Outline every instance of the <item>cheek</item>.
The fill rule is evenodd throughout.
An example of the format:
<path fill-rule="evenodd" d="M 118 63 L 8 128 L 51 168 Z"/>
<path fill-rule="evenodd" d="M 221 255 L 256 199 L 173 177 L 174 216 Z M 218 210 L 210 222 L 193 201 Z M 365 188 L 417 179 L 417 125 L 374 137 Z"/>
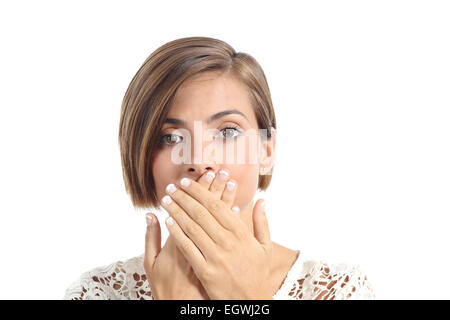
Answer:
<path fill-rule="evenodd" d="M 221 151 L 218 155 L 218 159 L 227 165 L 234 165 L 238 164 L 247 165 L 258 165 L 259 161 L 259 155 L 260 151 L 259 148 L 261 147 L 259 139 L 255 134 L 249 133 L 244 136 L 239 138 L 232 142 L 225 142 L 222 147 L 218 146 Z"/>
<path fill-rule="evenodd" d="M 234 156 L 232 161 L 225 161 L 225 166 L 230 172 L 230 177 L 238 182 L 238 190 L 235 201 L 235 204 L 239 206 L 242 210 L 248 206 L 252 201 L 258 187 L 259 174 L 258 153 L 258 140 L 253 136 L 246 136 L 244 139 L 245 144 L 234 143 L 224 146 L 224 154 L 231 152 Z"/>
<path fill-rule="evenodd" d="M 171 161 L 171 155 L 170 151 L 166 150 L 161 150 L 156 153 L 152 166 L 153 177 L 155 182 L 156 192 L 159 200 L 165 193 L 165 187 L 175 179 L 173 177 L 175 170 Z"/>
<path fill-rule="evenodd" d="M 258 166 L 245 164 L 241 165 L 229 166 L 230 174 L 231 178 L 237 181 L 238 186 L 235 204 L 239 206 L 242 210 L 247 207 L 247 205 L 251 203 L 256 192 L 258 187 L 259 171 Z"/>

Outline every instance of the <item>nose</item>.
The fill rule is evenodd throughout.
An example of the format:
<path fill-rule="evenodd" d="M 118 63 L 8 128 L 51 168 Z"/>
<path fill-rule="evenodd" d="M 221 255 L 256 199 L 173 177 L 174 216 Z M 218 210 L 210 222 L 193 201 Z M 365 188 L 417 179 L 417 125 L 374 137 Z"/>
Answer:
<path fill-rule="evenodd" d="M 196 164 L 191 164 L 187 165 L 187 172 L 186 172 L 192 179 L 197 180 L 201 176 L 208 171 L 212 171 L 212 172 L 216 173 L 217 169 L 217 166 L 211 161 L 203 161 L 203 162 Z"/>
<path fill-rule="evenodd" d="M 201 176 L 208 171 L 213 171 L 211 172 L 217 173 L 218 169 L 215 158 L 215 153 L 214 142 L 212 142 L 207 139 L 203 139 L 205 132 L 201 132 L 202 139 L 200 143 L 198 140 L 193 139 L 191 142 L 191 153 L 190 163 L 185 163 L 185 172 L 191 179 L 196 180 Z"/>
<path fill-rule="evenodd" d="M 201 176 L 208 171 L 211 171 L 217 174 L 218 168 L 214 158 L 214 153 L 206 152 L 205 148 L 207 143 L 203 143 L 203 149 L 199 150 L 202 154 L 198 154 L 197 157 L 192 157 L 191 162 L 192 163 L 186 164 L 187 173 L 192 179 L 197 180 Z M 193 154 L 194 150 L 191 154 Z"/>

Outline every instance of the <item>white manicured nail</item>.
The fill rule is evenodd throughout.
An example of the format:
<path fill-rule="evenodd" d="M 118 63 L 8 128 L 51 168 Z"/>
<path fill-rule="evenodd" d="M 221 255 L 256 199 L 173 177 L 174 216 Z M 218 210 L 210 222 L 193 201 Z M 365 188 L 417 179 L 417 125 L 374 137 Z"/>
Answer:
<path fill-rule="evenodd" d="M 233 212 L 237 214 L 238 214 L 240 210 L 239 207 L 235 206 L 233 206 L 232 209 Z"/>
<path fill-rule="evenodd" d="M 231 190 L 229 191 L 233 190 L 236 184 L 236 183 L 232 181 L 228 181 L 226 185 L 228 190 Z"/>
<path fill-rule="evenodd" d="M 180 182 L 181 185 L 185 187 L 188 187 L 191 183 L 190 179 L 186 178 L 182 178 Z"/>
<path fill-rule="evenodd" d="M 167 195 L 162 198 L 162 202 L 167 205 L 171 204 L 172 202 L 172 200 L 170 196 Z"/>
<path fill-rule="evenodd" d="M 174 224 L 174 222 L 173 218 L 169 216 L 170 217 L 167 217 L 165 221 L 166 221 L 166 224 L 170 226 Z"/>
<path fill-rule="evenodd" d="M 208 182 L 210 182 L 215 178 L 215 174 L 213 172 L 209 171 L 208 171 L 205 176 L 205 180 Z"/>
<path fill-rule="evenodd" d="M 173 184 L 169 184 L 168 186 L 167 184 L 166 191 L 166 192 L 170 194 L 174 193 L 177 189 L 175 185 Z"/>
<path fill-rule="evenodd" d="M 148 226 L 152 225 L 153 221 L 153 220 L 152 216 L 148 215 L 146 215 L 146 220 L 147 226 Z"/>
<path fill-rule="evenodd" d="M 223 180 L 227 179 L 229 177 L 229 173 L 228 172 L 224 170 L 220 170 L 219 173 L 219 177 Z"/>

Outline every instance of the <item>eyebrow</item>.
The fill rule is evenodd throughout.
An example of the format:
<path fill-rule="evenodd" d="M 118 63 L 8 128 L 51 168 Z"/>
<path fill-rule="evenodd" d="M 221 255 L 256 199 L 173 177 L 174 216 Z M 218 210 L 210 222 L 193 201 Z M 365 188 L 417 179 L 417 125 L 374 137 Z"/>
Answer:
<path fill-rule="evenodd" d="M 238 114 L 242 116 L 248 121 L 249 121 L 247 117 L 241 112 L 235 109 L 228 109 L 230 110 L 225 110 L 217 113 L 211 116 L 207 119 L 207 124 L 209 124 L 214 121 L 224 116 L 231 114 Z M 165 118 L 167 119 L 163 122 L 166 123 L 173 124 L 182 126 L 186 126 L 186 122 L 182 120 L 175 118 Z"/>

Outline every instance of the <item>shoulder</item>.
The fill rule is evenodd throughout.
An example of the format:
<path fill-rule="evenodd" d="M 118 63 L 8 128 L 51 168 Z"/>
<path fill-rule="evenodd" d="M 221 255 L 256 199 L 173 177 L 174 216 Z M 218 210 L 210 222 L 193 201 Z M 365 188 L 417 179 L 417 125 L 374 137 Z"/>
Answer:
<path fill-rule="evenodd" d="M 296 262 L 295 268 L 292 269 L 289 275 L 289 280 L 284 290 L 282 299 L 332 300 L 355 299 L 374 299 L 375 297 L 372 286 L 365 271 L 358 265 L 351 265 L 344 263 L 336 264 L 319 260 L 308 260 L 303 258 Z"/>
<path fill-rule="evenodd" d="M 152 298 L 150 290 L 143 265 L 143 254 L 124 261 L 118 261 L 86 271 L 82 274 L 67 288 L 63 299 L 68 300 L 151 300 Z"/>

